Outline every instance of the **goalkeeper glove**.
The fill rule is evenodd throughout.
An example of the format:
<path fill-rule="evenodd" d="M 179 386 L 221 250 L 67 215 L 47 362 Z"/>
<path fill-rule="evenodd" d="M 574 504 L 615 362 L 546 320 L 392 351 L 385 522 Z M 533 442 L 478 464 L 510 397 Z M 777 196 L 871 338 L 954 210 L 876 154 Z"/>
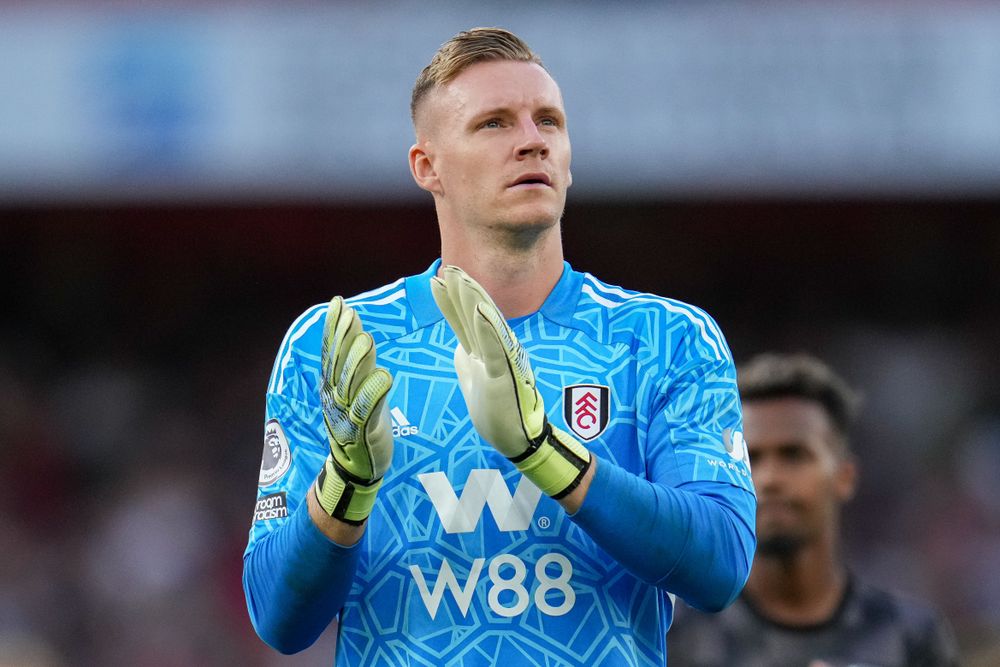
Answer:
<path fill-rule="evenodd" d="M 432 292 L 436 302 L 459 339 L 455 354 L 455 366 L 461 388 L 474 426 L 479 434 L 508 459 L 531 481 L 545 493 L 556 499 L 564 497 L 577 487 L 591 463 L 591 454 L 580 442 L 548 422 L 527 354 L 485 290 L 460 268 L 448 266 L 443 269 L 443 277 L 433 277 Z"/>
<path fill-rule="evenodd" d="M 392 459 L 393 443 L 389 418 L 385 408 L 385 398 L 392 384 L 392 377 L 386 370 L 375 366 L 375 347 L 371 335 L 363 330 L 360 318 L 339 296 L 333 298 L 328 307 L 323 336 L 321 365 L 322 371 L 321 402 L 330 448 L 330 453 L 314 485 L 315 493 L 322 509 L 335 518 L 353 525 L 361 525 L 371 513 L 379 487 Z"/>

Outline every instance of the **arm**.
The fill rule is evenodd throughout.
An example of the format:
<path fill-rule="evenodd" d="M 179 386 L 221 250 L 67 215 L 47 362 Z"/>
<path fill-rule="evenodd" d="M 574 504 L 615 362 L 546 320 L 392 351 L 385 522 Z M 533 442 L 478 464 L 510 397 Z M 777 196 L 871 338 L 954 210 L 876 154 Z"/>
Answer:
<path fill-rule="evenodd" d="M 688 333 L 673 352 L 671 367 L 664 371 L 649 402 L 645 443 L 647 462 L 645 478 L 635 476 L 604 461 L 579 513 L 572 517 L 592 538 L 634 574 L 649 582 L 678 595 L 694 607 L 706 611 L 717 611 L 731 604 L 746 582 L 756 544 L 754 525 L 756 502 L 752 489 L 748 459 L 741 435 L 742 421 L 735 371 L 730 356 L 705 348 L 698 337 Z"/>
<path fill-rule="evenodd" d="M 719 494 L 718 483 L 694 482 L 682 488 L 674 488 L 645 480 L 601 459 L 598 465 L 585 504 L 572 518 L 599 545 L 627 569 L 641 579 L 678 595 L 694 607 L 707 611 L 718 611 L 729 605 L 740 592 L 748 576 L 755 543 L 754 531 L 743 519 L 748 513 L 752 516 L 754 505 L 753 495 L 738 489 L 736 494 Z"/>
<path fill-rule="evenodd" d="M 703 611 L 719 611 L 734 601 L 747 580 L 755 546 L 754 530 L 746 523 L 745 517 L 753 514 L 755 502 L 750 493 L 720 494 L 716 483 L 692 482 L 682 490 L 648 482 L 608 462 L 596 458 L 578 488 L 559 502 L 575 522 L 607 552 L 627 569 L 643 580 L 676 594 Z M 594 502 L 583 504 L 589 493 L 594 493 Z"/>
<path fill-rule="evenodd" d="M 272 380 L 271 388 L 297 396 L 302 400 L 276 393 L 267 395 L 271 441 L 265 444 L 265 461 L 269 447 L 286 448 L 291 462 L 291 442 L 297 443 L 296 470 L 284 480 L 262 475 L 262 481 L 280 481 L 298 491 L 293 497 L 298 506 L 290 518 L 257 541 L 253 530 L 244 561 L 244 587 L 252 623 L 264 642 L 284 653 L 294 653 L 312 644 L 343 606 L 357 568 L 358 550 L 354 547 L 361 539 L 379 487 L 392 457 L 392 438 L 384 403 L 392 381 L 386 370 L 376 368 L 374 344 L 353 311 L 337 296 L 329 305 L 323 327 L 319 387 L 309 385 L 297 371 L 288 382 Z M 294 437 L 285 443 L 283 422 Z M 308 329 L 288 338 L 296 340 L 308 335 Z"/>
<path fill-rule="evenodd" d="M 755 545 L 753 519 L 755 505 L 741 439 L 725 444 L 724 427 L 732 433 L 742 430 L 734 367 L 727 353 L 703 361 L 692 336 L 687 336 L 677 357 L 685 360 L 650 401 L 647 479 L 629 473 L 604 460 L 599 462 L 582 444 L 547 421 L 527 355 L 485 291 L 461 270 L 448 266 L 432 284 L 435 299 L 459 339 L 455 362 L 461 388 L 477 431 L 545 493 L 559 501 L 573 517 L 595 542 L 637 576 L 682 596 L 699 609 L 721 609 L 732 601 L 745 583 Z M 725 450 L 738 444 L 732 458 Z"/>
<path fill-rule="evenodd" d="M 252 624 L 263 641 L 281 653 L 292 654 L 311 646 L 343 607 L 355 574 L 359 552 L 356 547 L 363 535 L 366 525 L 351 525 L 326 514 L 311 487 L 305 494 L 305 500 L 284 524 L 255 543 L 244 557 L 243 585 Z"/>
<path fill-rule="evenodd" d="M 244 558 L 243 584 L 251 621 L 260 638 L 281 653 L 290 654 L 303 650 L 313 644 L 343 606 L 353 580 L 359 553 L 357 548 L 340 546 L 323 535 L 310 518 L 310 508 L 304 502 L 281 527 L 259 540 Z"/>

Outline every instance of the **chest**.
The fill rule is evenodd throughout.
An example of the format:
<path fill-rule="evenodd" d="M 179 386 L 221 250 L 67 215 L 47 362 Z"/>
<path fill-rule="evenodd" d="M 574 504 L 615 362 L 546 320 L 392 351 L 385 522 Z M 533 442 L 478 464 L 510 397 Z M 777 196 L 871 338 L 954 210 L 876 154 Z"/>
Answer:
<path fill-rule="evenodd" d="M 518 332 L 531 360 L 538 390 L 544 402 L 549 422 L 576 438 L 600 456 L 608 457 L 633 472 L 641 473 L 644 465 L 639 419 L 646 396 L 638 365 L 625 346 L 599 344 L 575 331 L 561 329 L 542 336 L 536 331 Z M 392 469 L 414 475 L 442 472 L 464 479 L 479 468 L 507 470 L 511 465 L 475 432 L 455 372 L 453 358 L 456 340 L 447 331 L 427 332 L 419 338 L 398 340 L 379 346 L 379 362 L 395 376 L 387 402 L 397 449 Z"/>

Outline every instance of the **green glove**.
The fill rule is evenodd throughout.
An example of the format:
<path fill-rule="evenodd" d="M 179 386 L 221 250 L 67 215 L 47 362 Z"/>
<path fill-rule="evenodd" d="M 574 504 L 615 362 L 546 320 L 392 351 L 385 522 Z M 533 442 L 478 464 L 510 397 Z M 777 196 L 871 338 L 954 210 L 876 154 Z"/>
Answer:
<path fill-rule="evenodd" d="M 353 525 L 361 525 L 371 513 L 379 487 L 392 459 L 393 443 L 390 420 L 385 407 L 385 398 L 392 384 L 392 377 L 386 370 L 375 366 L 375 347 L 371 335 L 363 330 L 360 318 L 339 296 L 332 299 L 328 308 L 323 336 L 321 365 L 322 371 L 321 403 L 330 447 L 330 454 L 317 478 L 314 488 L 320 506 L 333 517 Z"/>
<path fill-rule="evenodd" d="M 537 390 L 528 355 L 485 290 L 460 268 L 449 266 L 443 269 L 441 277 L 432 278 L 432 290 L 435 300 L 459 339 L 455 354 L 455 366 L 459 381 L 473 424 L 480 435 L 508 459 L 545 494 L 558 499 L 568 494 L 579 484 L 591 462 L 591 453 L 578 441 L 548 422 L 542 398 Z"/>

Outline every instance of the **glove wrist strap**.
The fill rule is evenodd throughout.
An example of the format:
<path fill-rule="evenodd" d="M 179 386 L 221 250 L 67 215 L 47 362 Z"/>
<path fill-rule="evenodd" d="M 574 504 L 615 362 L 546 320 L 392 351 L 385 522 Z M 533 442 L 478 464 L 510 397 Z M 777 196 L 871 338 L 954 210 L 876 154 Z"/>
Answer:
<path fill-rule="evenodd" d="M 546 418 L 541 434 L 531 441 L 527 450 L 522 454 L 511 459 L 518 469 L 546 494 L 557 500 L 569 494 L 578 486 L 591 465 L 592 455 L 583 445 L 563 431 L 553 427 Z"/>
<path fill-rule="evenodd" d="M 351 474 L 336 462 L 333 457 L 329 455 L 314 484 L 314 490 L 320 505 L 327 514 L 350 525 L 362 525 L 372 511 L 378 490 L 382 482 L 381 478 L 370 482 L 361 480 Z"/>

